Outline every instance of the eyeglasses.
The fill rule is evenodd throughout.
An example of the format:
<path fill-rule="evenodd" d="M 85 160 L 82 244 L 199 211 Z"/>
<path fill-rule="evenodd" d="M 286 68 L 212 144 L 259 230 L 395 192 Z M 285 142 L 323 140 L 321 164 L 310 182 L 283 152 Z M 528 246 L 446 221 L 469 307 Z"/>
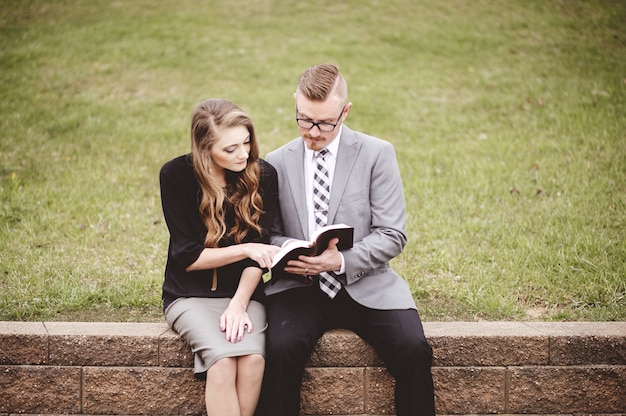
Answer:
<path fill-rule="evenodd" d="M 298 110 L 296 106 L 296 120 L 299 127 L 305 129 L 309 130 L 316 126 L 322 132 L 332 132 L 339 123 L 345 109 L 345 105 L 342 109 L 340 114 L 337 119 L 336 123 L 322 122 L 314 122 L 314 120 L 297 118 Z"/>

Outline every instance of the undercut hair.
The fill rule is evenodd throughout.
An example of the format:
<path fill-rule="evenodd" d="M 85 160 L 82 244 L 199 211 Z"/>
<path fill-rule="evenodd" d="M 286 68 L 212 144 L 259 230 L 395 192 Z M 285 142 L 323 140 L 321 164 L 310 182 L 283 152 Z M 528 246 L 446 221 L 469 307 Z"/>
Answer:
<path fill-rule="evenodd" d="M 337 96 L 344 105 L 348 100 L 348 94 L 347 83 L 335 65 L 331 64 L 321 64 L 309 68 L 302 73 L 299 79 L 296 93 L 301 94 L 306 98 L 313 101 L 325 101 L 333 95 Z"/>

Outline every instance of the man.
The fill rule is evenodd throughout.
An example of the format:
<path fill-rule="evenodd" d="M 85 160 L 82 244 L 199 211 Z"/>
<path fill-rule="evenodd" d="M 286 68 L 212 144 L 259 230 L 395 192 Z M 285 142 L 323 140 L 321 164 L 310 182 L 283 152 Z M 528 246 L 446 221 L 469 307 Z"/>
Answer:
<path fill-rule="evenodd" d="M 301 76 L 294 96 L 299 138 L 268 154 L 266 159 L 278 170 L 280 211 L 272 230 L 271 242 L 280 245 L 291 238 L 308 240 L 317 227 L 329 224 L 345 223 L 354 227 L 354 247 L 339 253 L 335 239 L 321 255 L 290 261 L 284 271 L 297 275 L 266 284 L 268 324 L 266 355 L 267 362 L 258 414 L 270 416 L 295 416 L 299 415 L 300 387 L 305 365 L 317 340 L 330 328 L 344 328 L 352 330 L 373 346 L 396 381 L 395 400 L 397 415 L 434 415 L 434 397 L 431 371 L 432 351 L 426 339 L 414 301 L 406 282 L 389 267 L 389 261 L 401 253 L 406 243 L 404 193 L 394 149 L 389 142 L 351 130 L 343 124 L 351 108 L 346 82 L 334 65 L 325 64 L 309 68 Z"/>

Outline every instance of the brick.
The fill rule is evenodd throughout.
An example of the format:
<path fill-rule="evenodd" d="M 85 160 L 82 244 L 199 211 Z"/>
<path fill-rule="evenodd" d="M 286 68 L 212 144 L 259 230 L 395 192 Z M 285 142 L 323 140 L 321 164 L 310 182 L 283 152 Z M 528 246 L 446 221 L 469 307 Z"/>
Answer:
<path fill-rule="evenodd" d="M 626 365 L 626 338 L 622 337 L 598 336 L 576 336 L 572 337 L 561 337 L 552 339 L 550 351 L 550 364 L 563 366 L 572 365 L 596 365 L 600 364 L 615 365 Z"/>
<path fill-rule="evenodd" d="M 304 374 L 301 392 L 301 414 L 306 415 L 329 414 L 364 414 L 364 368 L 307 368 Z"/>
<path fill-rule="evenodd" d="M 340 329 L 326 332 L 318 342 L 315 347 L 307 365 L 310 367 L 345 367 L 380 366 L 382 363 L 371 346 L 354 333 L 350 331 Z"/>
<path fill-rule="evenodd" d="M 539 331 L 549 334 L 551 338 L 550 349 L 550 365 L 595 365 L 599 364 L 618 365 L 626 365 L 626 322 L 537 322 L 526 324 Z"/>
<path fill-rule="evenodd" d="M 506 322 L 448 322 L 444 323 L 431 323 L 425 324 L 425 333 L 433 349 L 434 358 L 433 365 L 438 366 L 498 366 L 521 365 L 535 365 L 548 364 L 549 358 L 549 337 L 520 323 Z"/>
<path fill-rule="evenodd" d="M 77 367 L 31 366 L 0 366 L 0 412 L 13 413 L 32 413 L 47 414 L 80 413 L 80 391 L 81 369 Z"/>
<path fill-rule="evenodd" d="M 159 336 L 159 365 L 165 367 L 178 367 L 193 368 L 193 355 L 189 346 L 181 337 L 172 330 L 169 329 Z"/>
<path fill-rule="evenodd" d="M 373 415 L 391 415 L 395 413 L 395 404 L 394 400 L 395 388 L 395 379 L 382 367 L 368 367 L 366 370 L 366 413 Z"/>
<path fill-rule="evenodd" d="M 158 366 L 158 336 L 166 330 L 167 325 L 156 323 L 105 323 L 75 322 L 71 323 L 59 322 L 49 322 L 45 324 L 49 333 L 49 358 L 50 364 L 65 365 L 100 366 L 119 366 L 123 365 L 136 366 Z"/>
<path fill-rule="evenodd" d="M 497 367 L 482 368 L 478 367 L 435 367 L 433 371 L 433 379 L 435 386 L 435 405 L 437 414 L 475 414 L 502 413 L 505 409 L 505 391 L 506 369 Z"/>
<path fill-rule="evenodd" d="M 581 366 L 579 367 L 523 367 L 510 369 L 509 394 L 509 412 L 514 413 L 558 413 L 564 411 L 575 413 L 626 413 L 626 366 Z"/>
<path fill-rule="evenodd" d="M 423 327 L 434 350 L 435 361 L 434 373 L 437 414 L 555 414 L 607 416 L 625 416 L 626 378 L 626 322 L 444 322 L 426 322 Z M 192 356 L 187 344 L 164 323 L 42 323 L 0 322 L 0 372 L 0 416 L 16 414 L 119 414 L 204 415 L 204 383 L 193 381 Z M 302 390 L 302 412 L 307 415 L 389 415 L 394 413 L 393 392 L 394 380 L 386 371 L 372 348 L 351 331 L 333 330 L 323 336 L 309 361 Z"/>
<path fill-rule="evenodd" d="M 137 367 L 133 368 L 121 367 L 84 367 L 83 413 L 94 415 L 106 414 L 119 415 L 139 415 L 152 414 L 165 415 L 200 414 L 205 411 L 204 394 L 205 382 L 193 380 L 193 371 L 189 369 Z"/>
<path fill-rule="evenodd" d="M 48 355 L 48 338 L 45 326 L 40 322 L 20 322 L 2 321 L 0 324 L 0 357 L 0 364 L 10 365 L 37 364 L 46 364 Z"/>

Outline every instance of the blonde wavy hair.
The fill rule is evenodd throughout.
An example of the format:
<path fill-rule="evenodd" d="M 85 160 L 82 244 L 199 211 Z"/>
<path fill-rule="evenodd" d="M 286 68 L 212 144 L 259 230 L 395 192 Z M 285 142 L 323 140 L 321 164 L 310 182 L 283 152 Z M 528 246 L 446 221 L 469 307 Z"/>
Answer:
<path fill-rule="evenodd" d="M 260 171 L 257 163 L 259 151 L 252 120 L 244 111 L 232 102 L 222 99 L 208 99 L 197 105 L 193 112 L 191 123 L 191 137 L 193 166 L 196 179 L 199 183 L 202 195 L 199 206 L 200 215 L 207 229 L 204 247 L 217 247 L 220 240 L 226 235 L 233 238 L 239 244 L 250 230 L 254 230 L 261 234 L 262 230 L 259 224 L 260 217 L 263 212 L 263 202 L 259 192 L 259 181 Z M 211 154 L 212 148 L 219 137 L 220 129 L 243 126 L 250 132 L 250 149 L 247 166 L 241 173 L 227 173 L 227 185 L 225 189 L 218 185 L 211 173 L 213 169 Z M 233 207 L 235 215 L 235 226 L 227 233 L 225 214 L 228 207 Z"/>

